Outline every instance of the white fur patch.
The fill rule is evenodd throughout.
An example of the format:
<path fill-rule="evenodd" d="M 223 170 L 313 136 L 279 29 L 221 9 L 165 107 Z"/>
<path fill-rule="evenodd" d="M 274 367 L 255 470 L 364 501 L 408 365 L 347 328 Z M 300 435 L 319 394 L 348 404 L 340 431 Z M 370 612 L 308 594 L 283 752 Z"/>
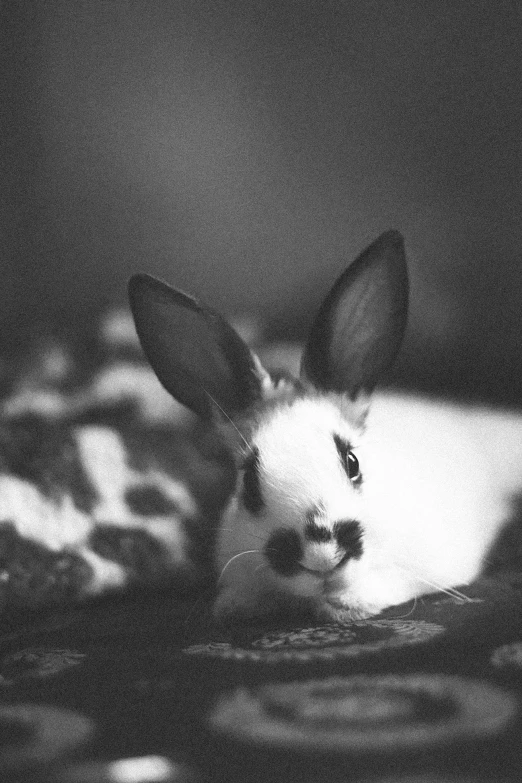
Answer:
<path fill-rule="evenodd" d="M 334 521 L 347 518 L 358 518 L 361 512 L 359 494 L 348 480 L 342 467 L 333 437 L 337 433 L 349 442 L 356 452 L 361 436 L 360 429 L 345 419 L 334 399 L 303 398 L 276 408 L 260 426 L 254 436 L 254 442 L 258 449 L 262 478 L 262 494 L 269 511 L 271 527 L 298 526 L 302 533 L 305 512 L 318 507 L 322 508 L 321 523 L 331 529 Z"/>
<path fill-rule="evenodd" d="M 368 527 L 390 561 L 425 579 L 445 586 L 468 582 L 476 577 L 485 552 L 508 515 L 511 493 L 522 486 L 522 417 L 513 416 L 433 402 L 421 398 L 379 395 L 373 403 L 368 420 L 368 431 L 360 452 L 365 479 L 365 500 L 368 511 Z"/>

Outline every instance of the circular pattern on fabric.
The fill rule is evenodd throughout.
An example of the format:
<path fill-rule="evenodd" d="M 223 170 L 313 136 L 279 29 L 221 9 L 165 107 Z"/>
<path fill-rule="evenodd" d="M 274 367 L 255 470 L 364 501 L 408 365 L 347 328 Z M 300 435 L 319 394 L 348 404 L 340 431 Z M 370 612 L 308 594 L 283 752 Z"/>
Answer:
<path fill-rule="evenodd" d="M 277 663 L 283 661 L 307 663 L 313 661 L 357 657 L 362 655 L 378 653 L 384 650 L 425 642 L 445 632 L 444 626 L 420 620 L 365 620 L 346 623 L 271 632 L 249 641 L 242 646 L 237 646 L 227 642 L 221 642 L 193 645 L 184 649 L 185 654 L 197 656 L 270 663 Z"/>
<path fill-rule="evenodd" d="M 278 684 L 263 685 L 256 690 L 241 688 L 220 698 L 209 718 L 211 726 L 215 731 L 251 743 L 304 750 L 318 750 L 366 753 L 379 751 L 396 752 L 497 734 L 518 711 L 515 697 L 484 681 L 476 681 L 448 675 L 363 675 Z"/>
<path fill-rule="evenodd" d="M 18 771 L 38 765 L 43 765 L 55 760 L 64 754 L 74 749 L 85 742 L 93 732 L 94 726 L 89 719 L 73 711 L 40 705 L 27 704 L 25 705 L 8 705 L 0 706 L 0 772 L 4 773 Z"/>

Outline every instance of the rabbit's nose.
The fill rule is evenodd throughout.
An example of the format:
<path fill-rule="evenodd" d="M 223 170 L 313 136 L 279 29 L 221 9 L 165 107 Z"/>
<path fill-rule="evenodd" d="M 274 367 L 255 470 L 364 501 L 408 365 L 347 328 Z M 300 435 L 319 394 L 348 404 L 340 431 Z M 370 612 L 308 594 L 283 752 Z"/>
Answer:
<path fill-rule="evenodd" d="M 336 569 L 343 558 L 345 554 L 340 553 L 338 548 L 333 542 L 324 544 L 310 545 L 306 548 L 303 558 L 299 561 L 302 568 L 308 572 L 321 576 L 326 576 Z"/>

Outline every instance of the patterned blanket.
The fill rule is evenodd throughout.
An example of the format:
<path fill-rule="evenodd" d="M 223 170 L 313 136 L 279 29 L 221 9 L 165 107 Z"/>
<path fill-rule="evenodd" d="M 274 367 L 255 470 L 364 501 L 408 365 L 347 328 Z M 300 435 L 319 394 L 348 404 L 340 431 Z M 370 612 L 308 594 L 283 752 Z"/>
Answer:
<path fill-rule="evenodd" d="M 24 362 L 16 362 L 4 372 L 4 396 L 0 411 L 0 605 L 5 612 L 80 601 L 117 590 L 172 583 L 179 592 L 201 585 L 211 577 L 210 556 L 216 522 L 234 483 L 234 469 L 229 455 L 214 434 L 193 421 L 188 411 L 174 401 L 163 389 L 142 356 L 129 313 L 114 312 L 103 321 L 99 333 L 79 347 L 45 337 L 37 341 Z"/>
<path fill-rule="evenodd" d="M 0 778 L 5 781 L 158 783 L 162 781 L 418 781 L 520 781 L 522 772 L 520 700 L 522 696 L 522 578 L 516 573 L 482 579 L 465 588 L 461 599 L 439 593 L 371 619 L 343 624 L 293 626 L 286 622 L 225 628 L 211 621 L 212 571 L 209 559 L 213 528 L 233 482 L 233 471 L 221 446 L 164 393 L 142 361 L 126 314 L 112 314 L 95 337 L 75 347 L 42 338 L 28 356 L 4 363 L 1 439 L 0 597 L 3 609 L 0 637 Z"/>

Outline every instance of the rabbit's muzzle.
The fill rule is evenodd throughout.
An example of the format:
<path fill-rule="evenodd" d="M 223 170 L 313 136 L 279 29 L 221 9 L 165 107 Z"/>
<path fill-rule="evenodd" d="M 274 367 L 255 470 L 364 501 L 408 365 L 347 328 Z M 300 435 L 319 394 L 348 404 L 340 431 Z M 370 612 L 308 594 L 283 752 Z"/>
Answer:
<path fill-rule="evenodd" d="M 275 572 L 282 576 L 291 577 L 303 572 L 308 572 L 321 579 L 328 579 L 351 559 L 360 559 L 363 550 L 361 525 L 355 520 L 341 520 L 330 525 L 318 524 L 314 521 L 307 522 L 302 538 L 296 530 L 289 528 L 281 528 L 271 535 L 263 551 L 266 558 Z"/>

